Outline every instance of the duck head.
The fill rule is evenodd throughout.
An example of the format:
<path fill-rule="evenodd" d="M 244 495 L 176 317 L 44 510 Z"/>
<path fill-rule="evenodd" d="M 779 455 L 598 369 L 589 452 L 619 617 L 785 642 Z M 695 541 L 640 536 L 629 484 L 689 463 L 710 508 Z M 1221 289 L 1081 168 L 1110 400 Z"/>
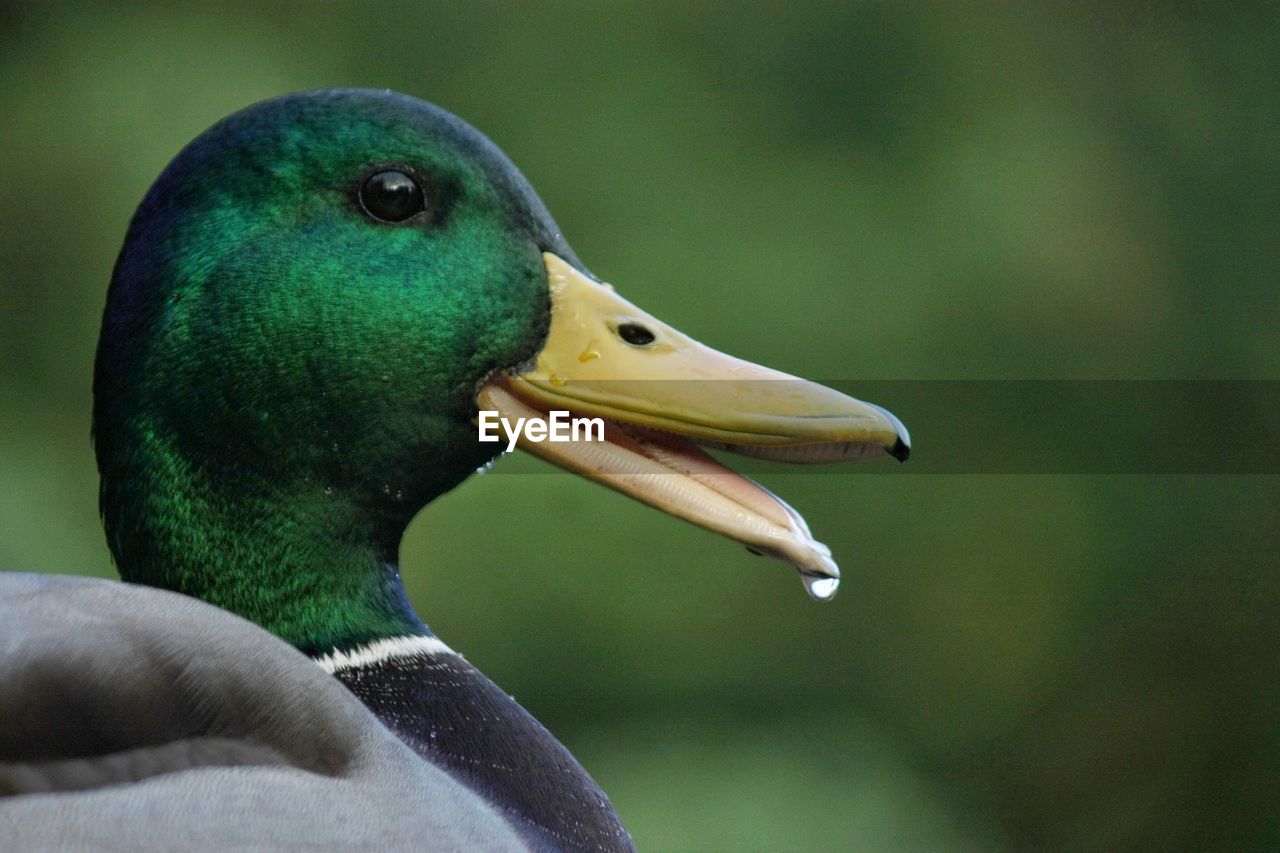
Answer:
<path fill-rule="evenodd" d="M 507 441 L 480 441 L 481 412 L 528 424 L 557 411 L 599 419 L 604 441 L 534 441 L 525 428 L 519 446 L 607 486 L 793 564 L 818 598 L 833 594 L 839 570 L 797 513 L 776 497 L 705 455 L 698 444 L 791 461 L 829 461 L 886 453 L 905 458 L 909 439 L 899 421 L 879 407 L 706 348 L 632 304 L 587 272 L 526 180 L 491 142 L 456 117 L 421 101 L 387 92 L 331 89 L 257 104 L 217 124 L 183 150 L 150 189 L 131 223 L 110 287 L 95 373 L 95 438 L 108 540 L 123 578 L 193 594 L 252 619 L 312 653 L 425 630 L 406 602 L 395 564 L 399 538 L 417 510 L 507 449 Z"/>

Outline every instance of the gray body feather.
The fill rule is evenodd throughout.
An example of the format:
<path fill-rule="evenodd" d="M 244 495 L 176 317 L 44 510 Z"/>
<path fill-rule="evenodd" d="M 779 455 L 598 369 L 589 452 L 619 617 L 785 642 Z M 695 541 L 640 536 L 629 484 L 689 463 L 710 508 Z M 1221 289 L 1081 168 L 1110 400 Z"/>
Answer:
<path fill-rule="evenodd" d="M 103 580 L 0 573 L 0 848 L 7 850 L 344 849 L 413 850 L 519 850 L 528 849 L 496 809 L 442 770 L 428 763 L 388 731 L 353 694 L 304 655 L 260 628 L 228 612 L 175 593 Z"/>

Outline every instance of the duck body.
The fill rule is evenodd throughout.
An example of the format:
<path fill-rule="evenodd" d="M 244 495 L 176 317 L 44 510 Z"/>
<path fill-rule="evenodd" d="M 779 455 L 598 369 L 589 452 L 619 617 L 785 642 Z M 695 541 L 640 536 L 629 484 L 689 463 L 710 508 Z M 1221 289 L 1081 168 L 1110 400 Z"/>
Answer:
<path fill-rule="evenodd" d="M 413 515 L 505 449 L 477 435 L 478 408 L 539 422 L 560 409 L 601 419 L 601 443 L 540 444 L 525 436 L 519 446 L 608 487 L 794 565 L 814 597 L 830 598 L 840 572 L 794 509 L 700 451 L 697 443 L 789 461 L 831 461 L 887 452 L 905 460 L 908 441 L 903 425 L 881 408 L 706 348 L 628 302 L 584 268 L 530 186 L 496 146 L 450 113 L 401 94 L 353 89 L 302 93 L 257 104 L 214 125 L 180 153 L 150 188 L 129 228 L 109 289 L 95 371 L 94 433 L 106 538 L 125 585 L 0 579 L 0 601 L 8 610 L 2 666 L 46 699 L 43 716 L 24 712 L 19 693 L 0 693 L 0 779 L 18 779 L 0 803 L 0 821 L 70 837 L 54 826 L 108 827 L 164 812 L 179 822 L 167 846 L 244 844 L 252 822 L 216 833 L 214 816 L 237 820 L 245 801 L 228 780 L 238 778 L 268 801 L 282 766 L 299 784 L 277 809 L 281 824 L 346 847 L 354 836 L 336 824 L 354 819 L 374 847 L 630 850 L 633 843 L 606 796 L 569 752 L 508 695 L 432 634 L 408 601 L 398 565 L 398 545 Z M 365 815 L 402 821 L 401 811 L 378 811 L 371 801 L 400 783 L 415 806 L 435 813 L 409 845 L 398 828 L 383 845 Z M 326 765 L 324 743 L 306 737 L 309 702 L 331 714 L 347 743 L 377 747 L 381 765 L 353 747 Z M 327 793 L 336 768 L 359 768 L 366 792 L 342 805 Z M 119 797 L 79 783 L 60 789 L 60 761 L 81 761 Z M 59 662 L 68 650 L 96 687 L 77 697 L 74 670 Z M 70 737 L 54 699 L 79 709 L 65 718 L 93 722 Z M 211 773 L 217 780 L 197 811 L 181 808 Z M 173 700 L 160 720 L 147 710 L 149 689 Z M 254 681 L 261 681 L 224 699 L 216 685 Z M 260 823 L 264 848 L 280 836 Z M 43 793 L 20 780 L 49 779 Z M 283 736 L 293 752 L 267 748 Z M 51 601 L 67 595 L 66 616 Z"/>
<path fill-rule="evenodd" d="M 304 655 L 261 628 L 217 607 L 163 590 L 96 579 L 0 572 L 0 848 L 16 851 L 117 850 L 151 851 L 237 849 L 520 850 L 545 849 L 504 812 L 433 762 L 426 761 L 382 725 L 356 697 Z"/>

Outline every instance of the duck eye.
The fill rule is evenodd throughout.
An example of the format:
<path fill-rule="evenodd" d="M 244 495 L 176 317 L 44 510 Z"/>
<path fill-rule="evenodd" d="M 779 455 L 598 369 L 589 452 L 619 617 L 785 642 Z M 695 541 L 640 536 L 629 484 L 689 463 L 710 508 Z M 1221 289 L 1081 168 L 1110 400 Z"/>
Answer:
<path fill-rule="evenodd" d="M 634 346 L 646 346 L 655 340 L 655 334 L 644 326 L 636 323 L 626 323 L 617 326 L 617 333 L 625 342 Z"/>
<path fill-rule="evenodd" d="M 410 175 L 396 170 L 385 170 L 373 174 L 366 179 L 359 191 L 359 199 L 364 209 L 371 217 L 384 222 L 403 222 L 426 208 L 422 187 Z"/>

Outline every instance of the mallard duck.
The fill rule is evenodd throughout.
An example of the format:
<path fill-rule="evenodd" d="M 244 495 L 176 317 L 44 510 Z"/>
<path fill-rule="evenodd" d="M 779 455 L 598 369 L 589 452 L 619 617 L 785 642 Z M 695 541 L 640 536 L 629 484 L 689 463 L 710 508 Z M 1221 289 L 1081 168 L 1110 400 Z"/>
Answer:
<path fill-rule="evenodd" d="M 386 91 L 326 90 L 271 99 L 222 120 L 186 147 L 151 187 L 130 225 L 109 290 L 94 378 L 94 432 L 107 541 L 124 583 L 10 577 L 4 587 L 3 755 L 9 792 L 0 819 L 33 839 L 144 839 L 127 818 L 168 809 L 176 843 L 293 839 L 399 844 L 369 827 L 400 819 L 419 845 L 630 850 L 630 838 L 602 791 L 566 749 L 514 701 L 431 632 L 408 603 L 396 556 L 405 526 L 422 507 L 513 446 L 794 566 L 816 599 L 833 596 L 840 575 L 830 553 L 788 504 L 706 455 L 699 445 L 795 462 L 833 461 L 886 453 L 905 460 L 910 441 L 901 423 L 882 408 L 707 348 L 637 307 L 586 270 L 525 178 L 487 138 L 442 108 Z M 562 415 L 584 424 L 577 441 L 546 440 Z M 402 798 L 394 819 L 377 810 L 393 792 Z M 245 812 L 249 796 L 266 798 L 267 810 Z M 364 793 L 337 797 L 337 782 Z"/>

